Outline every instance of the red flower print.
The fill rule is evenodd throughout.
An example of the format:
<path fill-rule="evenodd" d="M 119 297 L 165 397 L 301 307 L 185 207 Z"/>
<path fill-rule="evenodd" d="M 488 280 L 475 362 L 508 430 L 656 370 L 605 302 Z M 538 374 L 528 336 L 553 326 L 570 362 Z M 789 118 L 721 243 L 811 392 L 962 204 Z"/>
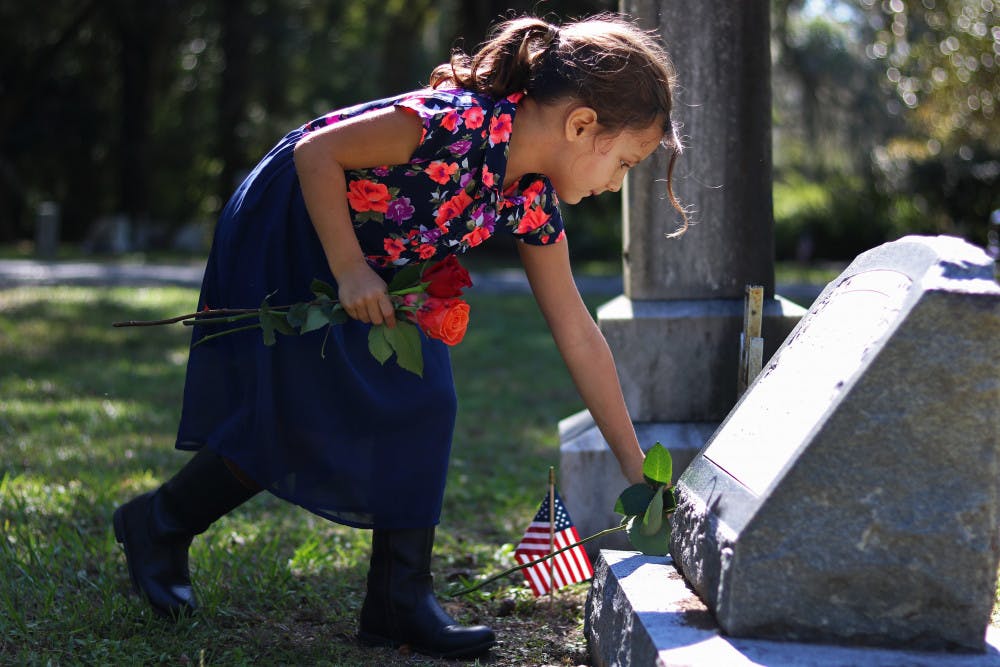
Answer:
<path fill-rule="evenodd" d="M 434 245 L 424 243 L 418 246 L 417 251 L 419 257 L 423 260 L 429 259 L 435 255 L 437 250 Z"/>
<path fill-rule="evenodd" d="M 441 120 L 440 125 L 449 131 L 453 132 L 459 123 L 459 115 L 457 111 L 452 110 L 445 115 Z"/>
<path fill-rule="evenodd" d="M 456 173 L 459 167 L 458 163 L 448 163 L 441 161 L 434 161 L 426 168 L 425 173 L 430 179 L 440 184 L 445 184 L 450 180 L 452 175 Z"/>
<path fill-rule="evenodd" d="M 519 91 L 508 95 L 506 99 L 511 102 L 516 104 L 523 98 L 525 93 Z"/>
<path fill-rule="evenodd" d="M 489 132 L 490 145 L 495 145 L 509 140 L 510 135 L 512 128 L 512 118 L 510 114 L 502 114 L 496 117 L 491 118 Z"/>
<path fill-rule="evenodd" d="M 470 307 L 466 302 L 458 298 L 451 298 L 443 299 L 431 297 L 418 308 L 414 315 L 418 325 L 428 337 L 441 340 L 448 345 L 456 345 L 463 339 L 468 325 Z"/>
<path fill-rule="evenodd" d="M 448 255 L 447 257 L 424 270 L 421 275 L 421 282 L 428 282 L 426 292 L 429 296 L 441 298 L 448 298 L 461 296 L 465 287 L 472 287 L 472 282 L 467 270 L 460 263 L 454 255 Z"/>
<path fill-rule="evenodd" d="M 484 165 L 482 173 L 482 183 L 488 187 L 493 187 L 495 180 L 495 175 L 489 170 L 488 166 Z"/>
<path fill-rule="evenodd" d="M 466 128 L 472 130 L 477 129 L 483 125 L 484 115 L 482 108 L 478 106 L 472 106 L 463 113 L 462 117 L 465 123 Z"/>
<path fill-rule="evenodd" d="M 445 223 L 456 217 L 472 203 L 471 197 L 463 190 L 456 195 L 445 202 L 439 208 L 435 221 L 439 228 L 445 230 L 447 226 Z"/>
<path fill-rule="evenodd" d="M 541 180 L 536 180 L 527 188 L 521 192 L 525 199 L 525 206 L 529 206 L 533 203 L 537 196 L 541 194 L 544 189 L 544 182 Z"/>
<path fill-rule="evenodd" d="M 474 247 L 480 244 L 491 236 L 490 232 L 488 228 L 484 226 L 479 226 L 463 236 L 461 241 L 468 243 L 469 247 Z"/>
<path fill-rule="evenodd" d="M 530 208 L 521 219 L 517 228 L 516 232 L 522 234 L 533 231 L 543 226 L 548 222 L 550 215 L 546 213 L 539 207 L 535 206 Z"/>
<path fill-rule="evenodd" d="M 383 213 L 387 211 L 390 198 L 387 186 L 367 180 L 354 180 L 349 183 L 349 189 L 347 196 L 351 208 L 358 212 L 373 211 Z"/>
<path fill-rule="evenodd" d="M 390 260 L 394 261 L 398 259 L 405 248 L 404 244 L 400 239 L 392 238 L 386 238 L 384 241 L 384 247 L 385 251 L 389 256 Z"/>

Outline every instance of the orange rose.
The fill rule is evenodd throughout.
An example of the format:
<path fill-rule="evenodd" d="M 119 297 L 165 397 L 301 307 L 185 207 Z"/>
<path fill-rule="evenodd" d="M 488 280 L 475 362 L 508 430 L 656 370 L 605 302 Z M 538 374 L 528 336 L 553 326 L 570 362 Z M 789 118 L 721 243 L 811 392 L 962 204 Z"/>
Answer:
<path fill-rule="evenodd" d="M 445 202 L 439 208 L 435 221 L 439 228 L 446 229 L 445 223 L 459 215 L 463 211 L 472 203 L 471 197 L 463 190 L 456 195 Z"/>
<path fill-rule="evenodd" d="M 521 234 L 527 233 L 535 230 L 541 227 L 547 223 L 550 217 L 539 207 L 531 207 L 524 215 L 520 221 L 516 231 Z"/>
<path fill-rule="evenodd" d="M 460 298 L 441 298 L 429 297 L 418 309 L 415 314 L 415 318 L 418 325 L 428 337 L 440 340 L 451 346 L 458 344 L 464 337 L 468 325 L 470 306 Z"/>
<path fill-rule="evenodd" d="M 530 206 L 534 201 L 543 191 L 545 186 L 543 180 L 536 180 L 528 187 L 523 190 L 522 194 L 525 198 L 525 205 Z"/>
<path fill-rule="evenodd" d="M 489 130 L 489 136 L 490 144 L 493 145 L 508 141 L 512 130 L 512 118 L 510 114 L 502 114 L 491 119 Z"/>
<path fill-rule="evenodd" d="M 459 120 L 459 115 L 457 111 L 453 110 L 447 113 L 440 121 L 440 126 L 450 131 L 454 131 L 458 124 Z"/>
<path fill-rule="evenodd" d="M 451 179 L 452 175 L 456 173 L 459 167 L 458 163 L 448 163 L 441 161 L 434 161 L 426 168 L 425 173 L 430 179 L 442 185 L 448 183 Z"/>
<path fill-rule="evenodd" d="M 383 213 L 387 212 L 390 196 L 387 187 L 383 184 L 365 180 L 352 180 L 349 184 L 349 189 L 347 196 L 351 208 L 358 212 L 373 211 Z"/>
<path fill-rule="evenodd" d="M 391 261 L 397 260 L 405 249 L 405 245 L 401 240 L 394 238 L 386 238 L 383 243 L 385 252 L 389 257 Z"/>
<path fill-rule="evenodd" d="M 465 122 L 466 128 L 472 130 L 477 129 L 483 125 L 484 115 L 482 108 L 478 106 L 473 106 L 465 111 L 462 116 Z"/>
<path fill-rule="evenodd" d="M 462 240 L 468 243 L 470 247 L 478 246 L 491 236 L 490 229 L 484 226 L 478 226 L 463 236 Z"/>

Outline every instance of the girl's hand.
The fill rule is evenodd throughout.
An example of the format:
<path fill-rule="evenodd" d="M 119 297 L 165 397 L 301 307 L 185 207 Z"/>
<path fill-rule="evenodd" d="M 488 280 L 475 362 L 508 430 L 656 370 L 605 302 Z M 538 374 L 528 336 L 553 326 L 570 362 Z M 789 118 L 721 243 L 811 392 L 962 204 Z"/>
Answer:
<path fill-rule="evenodd" d="M 340 271 L 335 277 L 339 288 L 338 294 L 341 306 L 351 318 L 374 325 L 385 324 L 391 328 L 396 325 L 394 308 L 388 293 L 387 284 L 365 261 L 350 265 L 348 269 Z"/>
<path fill-rule="evenodd" d="M 644 483 L 645 479 L 642 470 L 644 457 L 638 457 L 621 466 L 623 475 L 624 475 L 630 484 L 635 484 Z"/>

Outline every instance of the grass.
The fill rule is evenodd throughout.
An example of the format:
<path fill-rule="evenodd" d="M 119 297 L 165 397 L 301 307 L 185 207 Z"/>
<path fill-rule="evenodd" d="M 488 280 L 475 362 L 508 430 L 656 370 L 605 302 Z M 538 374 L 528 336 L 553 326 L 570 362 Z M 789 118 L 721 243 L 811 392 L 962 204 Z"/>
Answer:
<path fill-rule="evenodd" d="M 369 533 L 338 526 L 263 494 L 218 522 L 192 545 L 192 568 L 203 612 L 174 624 L 162 622 L 131 592 L 122 557 L 108 522 L 115 507 L 137 493 L 156 487 L 188 457 L 172 448 L 188 351 L 185 328 L 113 329 L 110 322 L 127 319 L 151 319 L 189 311 L 196 298 L 196 290 L 176 288 L 106 289 L 61 287 L 0 290 L 0 664 L 415 665 L 449 664 L 387 650 L 360 649 L 354 641 L 368 554 Z M 461 405 L 449 481 L 434 563 L 438 589 L 511 566 L 512 550 L 543 495 L 548 467 L 557 463 L 556 421 L 582 407 L 530 296 L 477 294 L 472 290 L 473 326 L 453 356 Z M 588 662 L 581 624 L 587 585 L 566 588 L 552 601 L 536 601 L 518 576 L 445 606 L 462 621 L 492 624 L 500 638 L 489 665 L 576 665 Z M 992 618 L 1000 625 L 1000 605 Z"/>
<path fill-rule="evenodd" d="M 333 524 L 263 494 L 218 522 L 192 546 L 192 569 L 203 612 L 174 624 L 157 619 L 131 591 L 123 559 L 108 522 L 116 505 L 166 480 L 188 456 L 172 449 L 183 383 L 188 331 L 183 328 L 113 329 L 112 320 L 150 319 L 188 311 L 197 298 L 191 288 L 103 289 L 59 287 L 0 290 L 0 610 L 0 663 L 26 664 L 412 665 L 440 663 L 388 650 L 360 649 L 354 642 L 371 534 Z M 512 565 L 512 550 L 544 494 L 548 466 L 557 463 L 556 420 L 582 407 L 530 296 L 471 295 L 474 325 L 454 356 L 461 406 L 448 488 L 434 565 L 438 589 Z M 518 576 L 445 606 L 463 622 L 484 622 L 496 628 L 500 640 L 489 665 L 576 664 L 587 662 L 581 623 L 586 584 L 563 590 L 554 601 L 536 601 Z"/>

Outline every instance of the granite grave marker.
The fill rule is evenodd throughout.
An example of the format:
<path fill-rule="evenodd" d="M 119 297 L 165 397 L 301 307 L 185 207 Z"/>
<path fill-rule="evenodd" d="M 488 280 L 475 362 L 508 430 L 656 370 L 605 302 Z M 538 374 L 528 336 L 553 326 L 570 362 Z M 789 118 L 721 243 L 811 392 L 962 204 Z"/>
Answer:
<path fill-rule="evenodd" d="M 980 249 L 953 237 L 908 237 L 861 254 L 823 293 L 682 476 L 678 485 L 679 507 L 674 516 L 671 553 L 678 567 L 715 615 L 722 630 L 732 636 L 914 648 L 982 650 L 996 589 L 1000 487 L 1000 288 L 993 279 L 993 261 Z"/>

